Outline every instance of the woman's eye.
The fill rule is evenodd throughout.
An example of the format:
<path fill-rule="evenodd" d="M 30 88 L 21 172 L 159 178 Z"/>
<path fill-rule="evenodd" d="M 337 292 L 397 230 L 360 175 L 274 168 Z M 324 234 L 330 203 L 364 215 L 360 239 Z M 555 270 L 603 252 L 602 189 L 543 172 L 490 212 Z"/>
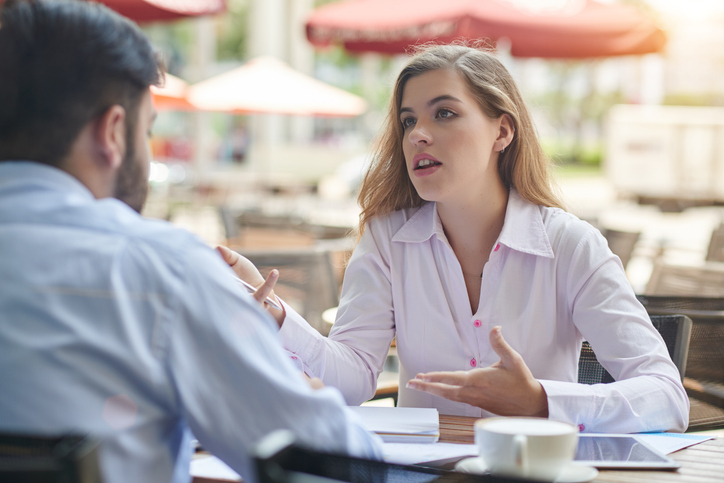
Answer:
<path fill-rule="evenodd" d="M 403 119 L 402 119 L 401 123 L 402 123 L 403 128 L 406 129 L 414 125 L 416 123 L 415 122 L 414 118 L 410 117 L 408 117 Z"/>
<path fill-rule="evenodd" d="M 454 113 L 451 111 L 447 109 L 440 109 L 437 114 L 439 118 L 444 118 L 442 119 L 450 118 L 454 116 Z"/>

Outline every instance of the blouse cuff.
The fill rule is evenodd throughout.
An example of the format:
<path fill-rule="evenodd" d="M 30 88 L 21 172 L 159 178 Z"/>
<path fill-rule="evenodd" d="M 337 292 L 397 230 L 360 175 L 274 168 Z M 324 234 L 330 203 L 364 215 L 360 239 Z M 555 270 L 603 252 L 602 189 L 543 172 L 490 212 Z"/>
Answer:
<path fill-rule="evenodd" d="M 543 387 L 547 395 L 549 419 L 566 422 L 577 426 L 580 432 L 590 430 L 587 426 L 591 419 L 591 410 L 595 404 L 595 397 L 592 389 L 584 385 L 568 382 L 545 380 L 537 380 Z"/>
<path fill-rule="evenodd" d="M 278 333 L 284 348 L 290 353 L 300 359 L 306 374 L 312 377 L 322 377 L 321 370 L 322 364 L 319 356 L 323 353 L 322 349 L 324 337 L 307 323 L 302 316 L 297 313 L 294 309 L 281 299 L 279 299 L 283 305 L 286 311 L 286 317 L 284 322 Z"/>

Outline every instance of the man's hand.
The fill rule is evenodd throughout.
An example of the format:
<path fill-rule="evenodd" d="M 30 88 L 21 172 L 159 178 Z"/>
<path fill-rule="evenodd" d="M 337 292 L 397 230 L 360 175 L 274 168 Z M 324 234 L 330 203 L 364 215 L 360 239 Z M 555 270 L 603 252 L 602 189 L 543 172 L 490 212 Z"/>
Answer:
<path fill-rule="evenodd" d="M 469 404 L 501 416 L 529 416 L 548 417 L 548 408 L 547 397 L 542 386 L 533 376 L 520 355 L 503 338 L 500 326 L 495 326 L 490 333 L 490 342 L 492 347 L 500 357 L 500 361 L 489 367 L 475 369 L 468 371 L 442 372 L 434 372 L 418 375 L 407 383 L 407 387 L 443 397 L 455 401 Z"/>
<path fill-rule="evenodd" d="M 270 272 L 266 280 L 262 276 L 255 266 L 247 259 L 236 252 L 222 246 L 218 246 L 217 250 L 221 255 L 224 260 L 235 272 L 241 279 L 258 288 L 252 296 L 257 300 L 267 309 L 281 327 L 284 321 L 286 314 L 281 303 L 282 310 L 278 310 L 273 308 L 264 302 L 267 297 L 280 301 L 272 291 L 279 277 L 279 272 L 275 269 Z"/>

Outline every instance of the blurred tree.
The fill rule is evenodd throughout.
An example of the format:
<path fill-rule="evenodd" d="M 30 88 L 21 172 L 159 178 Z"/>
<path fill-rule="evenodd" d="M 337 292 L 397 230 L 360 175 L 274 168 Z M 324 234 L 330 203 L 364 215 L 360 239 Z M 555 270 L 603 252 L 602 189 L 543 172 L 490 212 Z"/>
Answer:
<path fill-rule="evenodd" d="M 217 34 L 218 38 L 217 51 L 217 59 L 221 61 L 228 60 L 244 60 L 247 56 L 247 22 L 251 0 L 228 0 L 226 14 L 218 17 L 217 22 Z"/>
<path fill-rule="evenodd" d="M 183 69 L 186 65 L 190 56 L 190 52 L 194 37 L 193 19 L 182 19 L 171 22 L 150 24 L 141 26 L 142 30 L 147 34 L 153 44 L 159 51 L 163 59 L 167 72 L 177 76 L 181 76 Z"/>
<path fill-rule="evenodd" d="M 529 100 L 542 110 L 557 133 L 556 139 L 547 141 L 544 145 L 548 154 L 558 163 L 599 165 L 603 155 L 602 148 L 603 144 L 602 139 L 606 113 L 614 105 L 625 101 L 623 93 L 619 90 L 603 93 L 597 89 L 595 77 L 600 61 L 594 60 L 547 61 L 553 83 L 552 88 L 547 92 Z M 578 90 L 572 85 L 576 82 L 580 84 Z"/>

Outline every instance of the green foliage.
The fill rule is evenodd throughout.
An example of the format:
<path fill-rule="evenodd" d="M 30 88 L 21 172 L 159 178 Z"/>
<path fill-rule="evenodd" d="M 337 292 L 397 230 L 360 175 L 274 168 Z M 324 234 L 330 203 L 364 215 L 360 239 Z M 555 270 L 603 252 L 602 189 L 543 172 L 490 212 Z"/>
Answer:
<path fill-rule="evenodd" d="M 331 47 L 316 51 L 316 57 L 319 61 L 329 63 L 340 68 L 359 68 L 359 58 L 350 54 L 340 46 L 331 46 Z"/>
<path fill-rule="evenodd" d="M 601 166 L 604 153 L 603 143 L 599 142 L 593 142 L 579 145 L 573 140 L 566 142 L 555 139 L 542 139 L 541 144 L 543 149 L 546 154 L 553 162 L 556 166 L 573 165 L 596 167 Z"/>
<path fill-rule="evenodd" d="M 240 60 L 246 57 L 247 47 L 247 30 L 250 0 L 229 0 L 227 6 L 227 13 L 217 19 L 217 56 L 218 60 Z"/>
<path fill-rule="evenodd" d="M 155 48 L 159 51 L 163 59 L 166 69 L 170 74 L 179 75 L 183 68 L 188 62 L 189 55 L 194 39 L 195 33 L 192 19 L 183 19 L 172 22 L 151 24 L 147 26 L 142 26 L 142 29 L 150 39 Z"/>
<path fill-rule="evenodd" d="M 724 94 L 711 92 L 713 93 L 675 93 L 666 95 L 663 101 L 663 105 L 694 106 L 724 106 Z"/>

